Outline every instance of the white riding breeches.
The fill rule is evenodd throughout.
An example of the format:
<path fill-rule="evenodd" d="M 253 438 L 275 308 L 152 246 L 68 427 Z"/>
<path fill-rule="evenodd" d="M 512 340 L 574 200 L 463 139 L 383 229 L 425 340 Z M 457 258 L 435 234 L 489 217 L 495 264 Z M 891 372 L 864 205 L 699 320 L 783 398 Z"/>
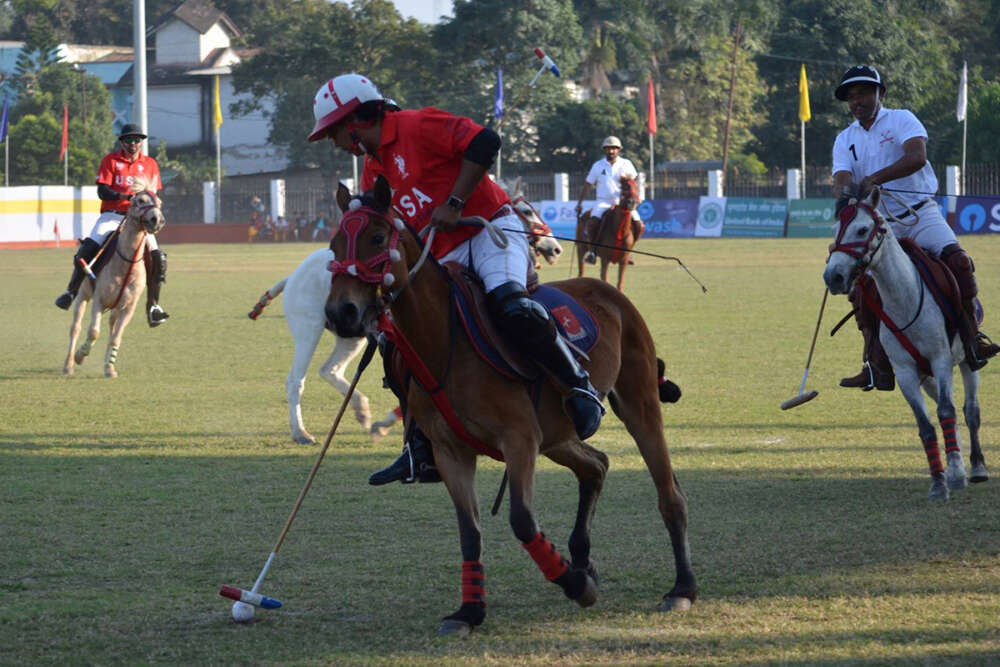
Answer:
<path fill-rule="evenodd" d="M 899 222 L 891 222 L 890 226 L 897 237 L 910 239 L 922 248 L 939 257 L 943 249 L 947 246 L 958 242 L 954 232 L 942 216 L 936 201 L 930 200 L 916 211 L 918 219 L 915 224 L 913 214 L 905 217 Z"/>
<path fill-rule="evenodd" d="M 616 205 L 616 202 L 598 201 L 590 211 L 584 211 L 583 214 L 586 215 L 588 214 L 600 220 L 609 209 Z M 637 210 L 633 210 L 631 213 L 634 220 L 640 220 Z"/>
<path fill-rule="evenodd" d="M 114 211 L 108 211 L 101 213 L 91 230 L 88 237 L 99 245 L 103 244 L 109 234 L 118 228 L 124 218 L 124 214 Z M 146 247 L 151 251 L 158 249 L 158 244 L 154 234 L 146 234 Z"/>
<path fill-rule="evenodd" d="M 526 234 L 519 218 L 515 215 L 508 215 L 494 219 L 492 223 L 503 231 L 508 241 L 507 248 L 502 248 L 496 245 L 488 232 L 484 229 L 440 258 L 441 262 L 455 261 L 473 269 L 482 280 L 487 293 L 505 283 L 513 281 L 525 287 L 529 269 L 533 264 Z"/>

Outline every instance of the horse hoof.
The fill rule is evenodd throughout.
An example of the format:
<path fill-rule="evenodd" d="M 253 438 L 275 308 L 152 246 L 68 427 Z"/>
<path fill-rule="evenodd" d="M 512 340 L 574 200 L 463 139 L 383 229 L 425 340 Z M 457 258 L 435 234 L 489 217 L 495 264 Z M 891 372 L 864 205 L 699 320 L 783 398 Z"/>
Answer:
<path fill-rule="evenodd" d="M 365 431 L 371 431 L 372 423 L 368 397 L 362 397 L 354 407 L 354 414 L 356 419 Z"/>
<path fill-rule="evenodd" d="M 665 597 L 660 605 L 658 606 L 657 611 L 664 612 L 676 611 L 677 612 L 682 612 L 690 610 L 693 602 L 688 598 L 684 597 Z"/>
<path fill-rule="evenodd" d="M 78 350 L 74 355 L 74 360 L 77 365 L 82 364 L 87 357 Z"/>
<path fill-rule="evenodd" d="M 470 635 L 473 628 L 469 623 L 455 619 L 444 619 L 439 626 L 438 633 L 441 636 L 449 636 L 462 638 Z"/>
<path fill-rule="evenodd" d="M 369 432 L 373 441 L 377 441 L 387 435 L 388 435 L 391 430 L 391 426 L 384 426 L 376 422 L 371 427 Z"/>
<path fill-rule="evenodd" d="M 110 368 L 105 370 L 105 377 L 113 379 L 118 377 L 118 373 L 112 368 Z"/>
<path fill-rule="evenodd" d="M 949 500 L 949 491 L 943 479 L 935 478 L 930 488 L 929 495 L 929 499 L 932 501 L 938 501 L 943 502 Z"/>
<path fill-rule="evenodd" d="M 981 483 L 989 480 L 988 470 L 984 464 L 975 464 L 972 468 L 969 480 L 972 483 Z"/>
<path fill-rule="evenodd" d="M 580 607 L 585 608 L 589 607 L 596 603 L 598 596 L 598 589 L 596 581 L 588 574 L 585 574 L 585 583 L 582 593 L 575 600 Z"/>
<path fill-rule="evenodd" d="M 68 375 L 66 376 L 72 375 L 74 374 L 74 370 L 72 367 L 64 366 L 63 370 L 62 371 L 63 375 Z"/>
<path fill-rule="evenodd" d="M 293 436 L 294 443 L 306 445 L 309 444 L 314 444 L 316 441 L 312 435 L 307 432 L 304 432 L 301 434 Z"/>
<path fill-rule="evenodd" d="M 963 461 L 959 452 L 950 452 L 947 457 L 947 468 L 945 473 L 945 477 L 948 489 L 953 491 L 967 488 L 968 484 L 966 477 L 966 473 Z"/>

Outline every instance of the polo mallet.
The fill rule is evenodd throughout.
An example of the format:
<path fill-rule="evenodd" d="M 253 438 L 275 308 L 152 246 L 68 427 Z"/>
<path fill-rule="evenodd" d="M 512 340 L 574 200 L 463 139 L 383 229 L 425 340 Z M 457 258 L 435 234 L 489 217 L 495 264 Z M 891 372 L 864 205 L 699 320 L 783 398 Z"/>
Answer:
<path fill-rule="evenodd" d="M 237 605 L 244 604 L 267 609 L 281 608 L 282 602 L 276 599 L 262 595 L 259 592 L 263 580 L 271 566 L 293 522 L 314 479 L 360 378 L 363 372 L 372 359 L 377 346 L 374 337 L 370 337 L 357 369 L 338 412 L 332 424 L 325 441 L 291 512 L 257 579 L 249 591 L 237 587 L 223 585 L 218 593 L 224 597 L 235 600 L 233 607 L 233 616 L 238 620 L 250 620 L 252 613 L 247 616 L 237 616 Z"/>
<path fill-rule="evenodd" d="M 532 88 L 541 74 L 547 69 L 553 73 L 556 77 L 562 77 L 558 67 L 550 57 L 540 48 L 534 48 L 535 55 L 542 61 L 542 65 L 528 84 L 515 100 L 513 104 L 506 110 L 499 120 L 496 129 L 497 131 L 501 128 L 504 121 L 523 99 L 528 90 Z"/>
<path fill-rule="evenodd" d="M 809 368 L 813 354 L 829 290 L 825 289 L 818 317 L 807 360 L 798 395 L 783 402 L 780 407 L 783 411 L 803 404 L 815 398 L 818 394 L 818 390 L 813 390 L 807 393 L 804 393 L 807 378 L 809 372 Z"/>

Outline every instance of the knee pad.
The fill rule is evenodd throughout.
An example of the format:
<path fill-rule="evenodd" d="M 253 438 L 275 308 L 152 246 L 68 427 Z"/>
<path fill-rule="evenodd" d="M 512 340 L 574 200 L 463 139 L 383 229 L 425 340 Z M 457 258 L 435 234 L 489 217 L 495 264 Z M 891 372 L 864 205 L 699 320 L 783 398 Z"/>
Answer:
<path fill-rule="evenodd" d="M 154 271 L 155 275 L 153 277 L 156 283 L 165 283 L 167 267 L 167 255 L 163 250 L 157 249 L 150 252 L 153 261 Z"/>
<path fill-rule="evenodd" d="M 554 334 L 554 325 L 546 309 L 529 297 L 524 287 L 515 282 L 508 282 L 493 290 L 488 296 L 488 304 L 495 323 L 520 346 L 530 346 L 549 340 Z"/>

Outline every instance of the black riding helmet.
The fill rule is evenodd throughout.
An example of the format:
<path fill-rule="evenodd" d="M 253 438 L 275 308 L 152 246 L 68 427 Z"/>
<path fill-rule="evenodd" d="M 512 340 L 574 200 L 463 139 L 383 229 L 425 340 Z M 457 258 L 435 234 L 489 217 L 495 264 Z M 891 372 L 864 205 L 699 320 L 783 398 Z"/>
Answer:
<path fill-rule="evenodd" d="M 139 125 L 133 123 L 129 123 L 124 125 L 118 137 L 119 140 L 129 136 L 137 136 L 143 139 L 147 139 L 147 135 L 143 133 Z"/>
<path fill-rule="evenodd" d="M 886 91 L 886 86 L 883 79 L 877 69 L 871 66 L 863 65 L 857 65 L 846 70 L 842 76 L 841 81 L 835 91 L 835 96 L 838 100 L 847 101 L 847 90 L 850 86 L 861 83 L 870 84 L 880 87 L 883 97 Z"/>

